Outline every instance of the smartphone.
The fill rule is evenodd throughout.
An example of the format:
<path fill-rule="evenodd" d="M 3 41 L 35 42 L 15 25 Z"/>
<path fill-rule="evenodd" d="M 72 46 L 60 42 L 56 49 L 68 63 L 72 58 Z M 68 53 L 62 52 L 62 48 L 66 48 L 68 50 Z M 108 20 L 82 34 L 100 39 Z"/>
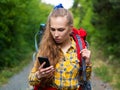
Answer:
<path fill-rule="evenodd" d="M 48 58 L 44 57 L 38 57 L 38 59 L 41 65 L 43 62 L 46 62 L 44 66 L 42 67 L 45 68 L 50 66 L 50 62 L 49 62 Z"/>

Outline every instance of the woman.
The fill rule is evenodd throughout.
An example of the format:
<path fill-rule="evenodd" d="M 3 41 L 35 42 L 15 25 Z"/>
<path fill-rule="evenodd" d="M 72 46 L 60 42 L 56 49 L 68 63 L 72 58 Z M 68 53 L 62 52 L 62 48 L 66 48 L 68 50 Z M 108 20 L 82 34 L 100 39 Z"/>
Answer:
<path fill-rule="evenodd" d="M 29 81 L 30 85 L 36 86 L 36 85 L 40 86 L 39 88 L 43 90 L 50 90 L 50 88 L 54 89 L 65 90 L 80 90 L 80 87 L 78 79 L 79 75 L 79 67 L 80 69 L 79 61 L 77 57 L 76 47 L 75 42 L 71 36 L 70 35 L 72 31 L 73 25 L 73 17 L 71 13 L 68 10 L 64 9 L 62 5 L 58 5 L 60 6 L 55 7 L 48 17 L 48 20 L 46 25 L 46 29 L 44 33 L 43 37 L 40 43 L 39 51 L 36 57 L 36 62 L 35 60 L 34 66 L 31 71 L 29 77 Z M 87 79 L 90 79 L 91 70 L 91 66 L 90 57 L 91 53 L 90 50 L 86 49 L 81 50 L 80 55 L 81 53 L 81 57 L 85 58 L 86 65 L 90 67 L 86 69 L 87 73 Z M 46 64 L 45 63 L 41 64 L 39 63 L 38 58 L 39 57 L 46 57 L 49 59 L 51 66 L 44 68 L 42 67 Z"/>

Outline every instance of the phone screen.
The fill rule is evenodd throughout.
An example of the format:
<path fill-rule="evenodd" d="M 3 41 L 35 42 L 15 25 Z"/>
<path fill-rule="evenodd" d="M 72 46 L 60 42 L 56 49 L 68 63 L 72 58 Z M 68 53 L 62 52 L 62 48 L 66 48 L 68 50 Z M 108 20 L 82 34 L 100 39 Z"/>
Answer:
<path fill-rule="evenodd" d="M 38 59 L 41 65 L 43 62 L 46 62 L 44 66 L 42 67 L 45 68 L 50 66 L 50 62 L 49 62 L 48 58 L 44 57 L 38 57 Z"/>

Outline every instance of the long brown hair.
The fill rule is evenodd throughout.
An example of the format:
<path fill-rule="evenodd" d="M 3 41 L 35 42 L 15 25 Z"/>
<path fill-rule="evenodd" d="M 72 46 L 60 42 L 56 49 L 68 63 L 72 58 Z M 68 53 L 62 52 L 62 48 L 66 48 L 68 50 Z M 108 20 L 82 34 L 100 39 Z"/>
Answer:
<path fill-rule="evenodd" d="M 73 17 L 71 13 L 66 9 L 63 8 L 59 8 L 54 10 L 49 14 L 48 18 L 45 31 L 42 39 L 40 43 L 39 54 L 39 56 L 48 57 L 50 61 L 51 65 L 55 66 L 58 61 L 60 60 L 61 56 L 62 56 L 60 52 L 60 48 L 55 42 L 53 39 L 53 38 L 50 32 L 50 23 L 51 17 L 66 17 L 68 21 L 67 25 L 68 24 L 69 25 L 73 25 Z"/>

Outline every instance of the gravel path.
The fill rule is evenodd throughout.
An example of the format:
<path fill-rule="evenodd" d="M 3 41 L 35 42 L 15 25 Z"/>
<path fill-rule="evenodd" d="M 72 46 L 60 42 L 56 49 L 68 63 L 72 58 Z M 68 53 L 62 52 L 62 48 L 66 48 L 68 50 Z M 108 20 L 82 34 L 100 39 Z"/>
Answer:
<path fill-rule="evenodd" d="M 11 78 L 8 83 L 4 85 L 1 87 L 0 86 L 0 90 L 27 90 L 28 86 L 29 88 L 28 81 L 28 75 L 30 71 L 30 70 L 32 67 L 32 63 L 29 64 L 29 65 L 25 67 L 22 71 Z"/>
<path fill-rule="evenodd" d="M 28 75 L 32 67 L 32 63 L 29 64 L 29 65 L 24 68 L 21 72 L 16 75 L 12 77 L 8 83 L 9 84 L 3 85 L 0 89 L 1 90 L 31 90 L 29 89 L 28 80 Z M 109 84 L 103 82 L 97 77 L 93 74 L 92 75 L 92 79 L 91 77 L 92 85 L 92 90 L 113 90 L 109 85 Z"/>
<path fill-rule="evenodd" d="M 105 83 L 97 77 L 96 77 L 94 73 L 93 72 L 91 80 L 92 86 L 92 90 L 113 90 L 111 86 L 107 83 Z"/>

